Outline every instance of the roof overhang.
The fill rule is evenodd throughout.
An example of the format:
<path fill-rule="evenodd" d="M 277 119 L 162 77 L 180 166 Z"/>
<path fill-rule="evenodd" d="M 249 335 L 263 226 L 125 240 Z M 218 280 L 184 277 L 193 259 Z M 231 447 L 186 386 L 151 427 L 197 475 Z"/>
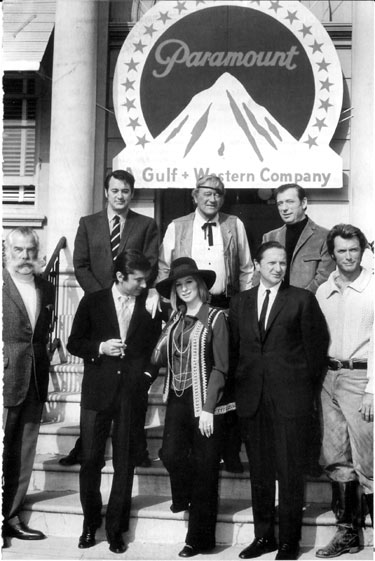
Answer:
<path fill-rule="evenodd" d="M 38 71 L 55 22 L 56 0 L 3 0 L 3 71 Z"/>

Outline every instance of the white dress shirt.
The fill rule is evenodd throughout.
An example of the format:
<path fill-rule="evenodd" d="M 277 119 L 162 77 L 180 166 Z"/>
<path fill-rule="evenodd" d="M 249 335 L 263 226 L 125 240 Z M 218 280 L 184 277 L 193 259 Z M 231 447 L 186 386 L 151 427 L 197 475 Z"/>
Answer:
<path fill-rule="evenodd" d="M 270 289 L 268 306 L 266 315 L 265 320 L 265 328 L 267 325 L 270 313 L 275 300 L 279 289 L 281 284 L 281 281 L 277 284 L 272 287 L 265 287 L 261 280 L 260 281 L 257 298 L 258 321 L 259 321 L 264 300 L 266 296 L 266 291 Z"/>
<path fill-rule="evenodd" d="M 128 296 L 121 294 L 117 287 L 115 282 L 112 287 L 112 293 L 114 301 L 116 312 L 117 317 L 120 329 L 120 335 L 123 342 L 126 340 L 129 325 L 131 317 L 133 313 L 135 304 L 135 296 Z"/>
<path fill-rule="evenodd" d="M 12 279 L 16 286 L 20 294 L 25 306 L 32 328 L 34 330 L 39 313 L 37 309 L 38 305 L 34 276 L 27 280 L 21 280 L 11 275 Z"/>

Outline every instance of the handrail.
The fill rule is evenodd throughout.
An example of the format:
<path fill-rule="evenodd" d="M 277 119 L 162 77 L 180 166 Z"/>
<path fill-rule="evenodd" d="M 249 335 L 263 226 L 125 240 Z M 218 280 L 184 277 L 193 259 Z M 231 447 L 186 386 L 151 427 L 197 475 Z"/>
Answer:
<path fill-rule="evenodd" d="M 42 274 L 42 277 L 47 279 L 48 281 L 48 276 L 49 276 L 53 268 L 54 264 L 57 259 L 59 260 L 59 255 L 61 250 L 66 248 L 67 242 L 67 240 L 65 236 L 61 237 L 56 246 L 48 263 L 47 264 L 45 269 Z"/>
<path fill-rule="evenodd" d="M 47 265 L 41 276 L 53 284 L 55 291 L 55 301 L 49 331 L 49 350 L 51 357 L 55 350 L 60 347 L 61 343 L 60 339 L 58 337 L 58 328 L 57 321 L 58 317 L 59 295 L 59 284 L 60 262 L 60 251 L 66 248 L 67 242 L 66 237 L 61 237 L 57 244 Z M 54 333 L 54 339 L 53 336 L 53 331 Z"/>

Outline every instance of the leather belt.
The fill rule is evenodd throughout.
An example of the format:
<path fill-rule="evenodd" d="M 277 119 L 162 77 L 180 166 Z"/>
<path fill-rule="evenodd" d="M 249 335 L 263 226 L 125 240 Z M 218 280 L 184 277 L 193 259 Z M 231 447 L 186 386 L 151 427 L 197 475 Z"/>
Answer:
<path fill-rule="evenodd" d="M 328 358 L 328 369 L 336 371 L 342 369 L 351 369 L 349 370 L 358 369 L 367 369 L 367 361 L 351 359 L 347 361 L 341 361 L 337 359 L 333 358 Z"/>

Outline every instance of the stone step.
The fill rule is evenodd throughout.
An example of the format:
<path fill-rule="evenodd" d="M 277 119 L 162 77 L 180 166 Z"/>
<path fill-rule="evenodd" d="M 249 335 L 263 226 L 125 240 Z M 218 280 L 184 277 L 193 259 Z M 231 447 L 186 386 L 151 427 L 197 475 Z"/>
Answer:
<path fill-rule="evenodd" d="M 91 560 L 95 559 L 103 561 L 108 560 L 113 561 L 114 555 L 109 549 L 106 539 L 98 539 L 96 544 L 93 548 L 82 550 L 77 548 L 78 539 L 69 537 L 50 536 L 45 540 L 35 541 L 31 544 L 25 540 L 12 539 L 10 548 L 2 550 L 2 560 L 15 560 L 46 559 L 50 561 L 54 559 L 75 560 Z M 178 554 L 184 544 L 184 540 L 178 544 L 150 543 L 142 541 L 128 541 L 128 536 L 124 535 L 129 547 L 124 557 L 129 560 L 152 561 L 182 561 Z M 237 545 L 218 545 L 213 552 L 200 554 L 197 560 L 202 561 L 224 560 L 229 561 L 237 560 L 243 546 Z M 340 561 L 373 561 L 372 547 L 367 547 L 354 554 L 347 553 L 340 556 Z M 298 559 L 302 561 L 311 561 L 314 557 L 314 548 L 308 547 L 301 547 Z M 275 559 L 275 551 L 262 556 L 262 561 L 268 561 Z"/>
<path fill-rule="evenodd" d="M 60 423 L 65 421 L 69 421 L 69 423 L 78 424 L 80 417 L 80 404 L 81 394 L 78 392 L 59 392 L 49 392 L 47 401 L 43 410 L 42 423 Z M 149 393 L 148 406 L 146 418 L 146 425 L 158 426 L 164 423 L 166 406 L 162 399 L 161 393 Z"/>
<path fill-rule="evenodd" d="M 170 510 L 171 501 L 169 497 L 154 495 L 134 495 L 132 503 L 130 531 L 128 537 L 130 541 L 144 541 L 148 543 L 169 543 L 174 544 L 183 542 L 186 535 L 188 512 L 173 514 Z M 73 491 L 34 492 L 29 494 L 24 506 L 24 515 L 31 527 L 36 527 L 51 536 L 68 536 L 78 538 L 81 532 L 83 518 L 78 494 Z M 253 515 L 250 501 L 245 499 L 220 499 L 216 531 L 217 544 L 240 545 L 247 544 L 254 539 L 253 522 Z M 328 504 L 305 503 L 301 547 L 319 547 L 325 545 L 333 536 L 336 530 L 334 517 Z M 372 542 L 372 529 L 367 526 L 361 534 L 362 543 L 368 547 Z M 97 535 L 99 540 L 105 538 L 103 524 Z"/>
<path fill-rule="evenodd" d="M 79 423 L 61 422 L 45 422 L 41 424 L 37 445 L 37 454 L 44 454 L 67 455 L 74 446 L 79 434 Z M 160 416 L 146 416 L 146 426 L 145 426 L 148 443 L 148 450 L 151 458 L 157 458 L 162 444 L 163 426 L 162 424 L 163 420 Z M 110 437 L 107 442 L 106 453 L 108 457 L 112 457 L 112 447 Z M 246 453 L 244 444 L 241 449 L 240 457 L 243 462 L 247 461 Z"/>
<path fill-rule="evenodd" d="M 58 462 L 61 456 L 49 454 L 36 455 L 29 491 L 37 491 L 70 490 L 79 491 L 79 465 L 67 467 L 61 466 Z M 168 473 L 159 459 L 154 459 L 150 468 L 137 467 L 135 471 L 134 488 L 134 494 L 170 496 L 170 485 Z M 234 474 L 221 469 L 219 484 L 219 496 L 224 499 L 240 499 L 250 495 L 250 486 L 248 466 L 244 464 L 245 470 L 243 474 Z M 323 476 L 319 478 L 307 478 L 305 498 L 308 503 L 329 503 L 331 499 L 331 487 L 327 478 Z M 107 498 L 112 483 L 113 469 L 111 460 L 107 459 L 106 464 L 102 471 L 102 495 Z"/>
<path fill-rule="evenodd" d="M 84 368 L 82 361 L 76 357 L 69 356 L 69 362 L 52 365 L 50 367 L 50 374 L 49 391 L 54 392 L 70 393 L 75 392 L 80 393 Z M 162 393 L 163 385 L 164 383 L 165 369 L 160 369 L 159 375 L 153 383 L 150 389 L 151 393 Z"/>

